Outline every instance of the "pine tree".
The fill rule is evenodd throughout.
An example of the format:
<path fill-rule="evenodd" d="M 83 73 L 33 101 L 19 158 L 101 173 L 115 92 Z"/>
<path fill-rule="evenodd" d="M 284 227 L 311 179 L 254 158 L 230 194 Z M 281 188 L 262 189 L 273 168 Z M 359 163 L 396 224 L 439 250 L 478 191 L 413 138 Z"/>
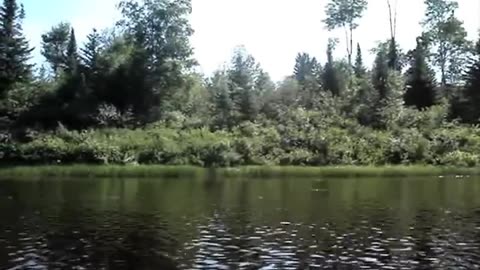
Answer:
<path fill-rule="evenodd" d="M 330 40 L 328 45 L 327 52 L 327 62 L 325 65 L 323 76 L 323 85 L 325 89 L 326 90 L 330 91 L 334 96 L 336 96 L 340 95 L 340 87 L 339 80 L 333 57 L 333 51 L 335 47 L 335 43 L 331 40 Z"/>
<path fill-rule="evenodd" d="M 229 127 L 233 124 L 232 117 L 234 107 L 229 88 L 228 78 L 224 72 L 216 72 L 212 78 L 211 89 L 213 98 L 214 112 L 214 116 L 216 124 L 220 129 Z"/>
<path fill-rule="evenodd" d="M 389 72 L 387 54 L 386 56 L 385 50 L 380 49 L 377 54 L 374 65 L 373 72 L 373 77 L 372 79 L 374 87 L 378 92 L 380 99 L 385 99 L 388 95 L 388 78 Z"/>
<path fill-rule="evenodd" d="M 399 71 L 401 70 L 401 66 L 399 62 L 399 55 L 396 41 L 394 37 L 392 37 L 389 42 L 388 51 L 388 66 L 390 69 Z"/>
<path fill-rule="evenodd" d="M 476 48 L 475 52 L 475 56 L 471 65 L 466 75 L 466 82 L 464 94 L 465 104 L 462 105 L 466 107 L 465 113 L 463 113 L 462 117 L 465 122 L 474 123 L 480 123 L 480 40 L 479 38 Z"/>
<path fill-rule="evenodd" d="M 77 45 L 76 41 L 75 32 L 73 28 L 71 30 L 66 55 L 66 66 L 67 64 L 66 71 L 70 74 L 74 74 L 77 72 L 79 59 Z"/>
<path fill-rule="evenodd" d="M 419 39 L 417 39 L 417 44 L 416 49 L 412 53 L 413 58 L 412 61 L 411 66 L 407 73 L 408 74 L 407 81 L 407 90 L 404 97 L 406 106 L 414 106 L 421 109 L 435 105 L 435 83 L 434 72 L 428 65 L 426 57 L 427 52 L 425 44 Z"/>
<path fill-rule="evenodd" d="M 230 84 L 230 89 L 235 106 L 240 115 L 241 120 L 251 121 L 255 119 L 258 112 L 258 105 L 257 100 L 258 94 L 255 85 L 255 79 L 260 69 L 254 58 L 248 54 L 244 47 L 239 47 L 235 52 L 232 60 L 231 67 L 228 71 L 228 76 Z"/>
<path fill-rule="evenodd" d="M 98 67 L 98 60 L 100 52 L 100 44 L 101 46 L 100 40 L 100 36 L 95 28 L 87 37 L 87 41 L 85 45 L 81 50 L 82 54 L 81 58 L 85 67 L 91 71 L 91 73 L 95 73 L 97 71 Z"/>
<path fill-rule="evenodd" d="M 28 81 L 31 75 L 31 70 L 32 66 L 28 64 L 32 50 L 23 34 L 22 24 L 25 14 L 23 6 L 17 4 L 16 0 L 4 0 L 3 4 L 0 8 L 0 95 L 4 94 L 11 88 L 14 83 Z"/>
<path fill-rule="evenodd" d="M 363 77 L 366 73 L 366 70 L 363 63 L 362 53 L 361 48 L 359 43 L 357 43 L 357 53 L 355 62 L 354 71 L 356 77 L 359 78 Z"/>
<path fill-rule="evenodd" d="M 317 61 L 315 57 L 311 57 L 308 53 L 299 53 L 296 58 L 296 61 L 294 69 L 294 77 L 298 82 L 301 88 L 301 92 L 299 94 L 299 100 L 302 106 L 304 106 L 307 108 L 312 108 L 315 96 L 319 91 L 321 84 L 321 65 Z"/>
<path fill-rule="evenodd" d="M 276 86 L 274 82 L 272 81 L 270 75 L 266 72 L 262 70 L 264 69 L 259 68 L 255 77 L 255 88 L 257 93 L 262 94 L 263 94 L 270 91 L 274 91 Z"/>
<path fill-rule="evenodd" d="M 316 59 L 311 57 L 310 56 L 309 54 L 305 53 L 299 53 L 296 58 L 295 60 L 294 73 L 295 79 L 301 84 L 305 83 L 305 82 L 309 76 L 312 76 L 313 72 L 314 64 L 316 63 Z"/>

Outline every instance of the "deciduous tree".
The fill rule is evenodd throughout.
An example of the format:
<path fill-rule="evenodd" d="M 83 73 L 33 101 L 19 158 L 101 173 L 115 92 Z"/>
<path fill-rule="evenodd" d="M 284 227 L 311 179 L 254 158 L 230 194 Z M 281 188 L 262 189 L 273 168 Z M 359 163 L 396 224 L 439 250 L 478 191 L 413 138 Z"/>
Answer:
<path fill-rule="evenodd" d="M 57 76 L 66 68 L 67 64 L 67 51 L 68 47 L 71 28 L 70 24 L 66 23 L 61 23 L 57 25 L 52 27 L 50 31 L 42 35 L 42 49 L 41 53 L 49 64 L 55 76 Z"/>
<path fill-rule="evenodd" d="M 344 29 L 345 33 L 347 53 L 347 57 L 349 65 L 353 64 L 352 63 L 353 45 L 353 34 L 354 30 L 358 27 L 358 20 L 362 17 L 364 12 L 367 8 L 368 2 L 365 0 L 330 0 L 326 7 L 326 13 L 327 17 L 324 21 L 327 27 L 327 29 L 332 30 L 340 27 Z"/>

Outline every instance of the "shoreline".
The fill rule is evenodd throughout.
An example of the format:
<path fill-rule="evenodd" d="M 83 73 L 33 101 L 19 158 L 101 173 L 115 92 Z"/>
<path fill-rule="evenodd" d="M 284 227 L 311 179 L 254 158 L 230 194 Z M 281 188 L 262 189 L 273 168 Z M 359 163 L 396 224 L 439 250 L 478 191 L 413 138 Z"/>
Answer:
<path fill-rule="evenodd" d="M 250 166 L 226 168 L 204 168 L 192 166 L 139 165 L 52 165 L 48 166 L 22 166 L 0 167 L 0 178 L 9 178 L 28 177 L 37 178 L 48 177 L 53 178 L 77 177 L 92 178 L 96 177 L 103 178 L 107 177 L 116 178 L 153 178 L 157 177 L 166 178 L 210 177 L 241 178 L 286 178 L 290 177 L 301 178 L 323 177 L 336 178 L 369 177 L 395 177 L 446 176 L 471 176 L 480 175 L 480 168 L 467 168 L 414 165 L 376 166 L 338 166 L 316 167 L 286 166 Z"/>

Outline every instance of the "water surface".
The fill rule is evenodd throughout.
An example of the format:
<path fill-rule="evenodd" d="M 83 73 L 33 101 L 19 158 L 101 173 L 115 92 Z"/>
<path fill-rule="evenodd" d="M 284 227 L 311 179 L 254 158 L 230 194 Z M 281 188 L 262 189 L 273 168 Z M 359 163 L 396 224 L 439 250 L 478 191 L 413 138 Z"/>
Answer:
<path fill-rule="evenodd" d="M 0 269 L 274 269 L 480 269 L 480 179 L 468 178 L 413 178 L 407 179 L 300 179 L 278 180 L 175 179 L 169 180 L 156 179 L 130 180 L 109 179 L 25 180 L 0 180 Z"/>

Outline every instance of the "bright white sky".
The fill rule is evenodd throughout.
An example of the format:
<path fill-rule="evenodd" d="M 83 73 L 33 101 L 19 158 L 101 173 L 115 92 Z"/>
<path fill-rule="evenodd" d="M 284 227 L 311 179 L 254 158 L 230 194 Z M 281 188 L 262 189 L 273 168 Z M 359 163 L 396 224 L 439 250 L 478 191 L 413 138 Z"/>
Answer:
<path fill-rule="evenodd" d="M 339 57 L 345 56 L 343 32 L 327 32 L 322 22 L 324 18 L 324 10 L 327 0 L 193 0 L 193 13 L 191 19 L 195 34 L 192 39 L 192 44 L 195 49 L 195 56 L 200 64 L 200 70 L 208 75 L 230 59 L 233 49 L 239 45 L 244 45 L 247 49 L 261 64 L 264 69 L 269 72 L 274 80 L 280 80 L 292 72 L 295 57 L 298 52 L 307 52 L 318 57 L 323 63 L 328 37 L 339 37 L 341 42 L 336 52 Z M 27 17 L 24 27 L 33 46 L 39 47 L 41 34 L 60 21 L 69 21 L 75 27 L 78 39 L 81 43 L 93 27 L 102 28 L 111 26 L 119 15 L 114 6 L 119 0 L 21 0 L 25 5 Z M 389 30 L 386 0 L 369 0 L 369 7 L 355 34 L 355 42 L 360 42 L 367 62 L 371 62 L 373 57 L 367 53 L 379 41 L 389 38 Z M 405 51 L 415 46 L 415 38 L 422 32 L 419 23 L 423 19 L 424 9 L 423 0 L 399 0 L 398 39 Z M 457 14 L 465 23 L 470 39 L 476 40 L 480 22 L 480 0 L 458 0 L 460 8 Z"/>

